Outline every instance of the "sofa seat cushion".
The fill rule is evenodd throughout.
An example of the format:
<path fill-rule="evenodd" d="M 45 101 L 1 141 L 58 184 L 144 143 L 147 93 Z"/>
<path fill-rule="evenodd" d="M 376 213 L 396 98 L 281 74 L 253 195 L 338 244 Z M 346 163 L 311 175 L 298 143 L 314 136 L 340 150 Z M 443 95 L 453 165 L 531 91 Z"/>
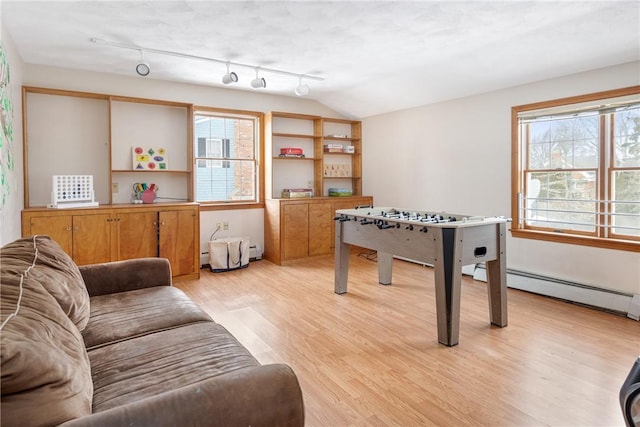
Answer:
<path fill-rule="evenodd" d="M 251 354 L 222 326 L 212 321 L 191 324 L 146 335 L 93 349 L 88 352 L 90 360 L 94 386 L 93 407 L 94 413 L 137 401 L 241 369 L 260 366 Z"/>
<path fill-rule="evenodd" d="M 159 286 L 130 291 L 91 297 L 91 314 L 89 322 L 82 334 L 87 348 L 91 349 L 108 344 L 143 335 L 192 323 L 204 321 L 211 321 L 211 317 L 201 309 L 179 289 L 169 286 Z"/>

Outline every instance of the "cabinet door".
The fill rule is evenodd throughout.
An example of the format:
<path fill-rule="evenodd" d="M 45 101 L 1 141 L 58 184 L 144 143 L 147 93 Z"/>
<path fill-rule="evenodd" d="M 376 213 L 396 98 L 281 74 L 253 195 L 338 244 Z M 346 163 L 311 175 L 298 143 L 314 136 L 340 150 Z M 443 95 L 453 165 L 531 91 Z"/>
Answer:
<path fill-rule="evenodd" d="M 66 253 L 72 256 L 72 218 L 69 214 L 62 216 L 40 217 L 31 217 L 29 221 L 30 225 L 29 235 L 47 235 L 59 244 Z"/>
<path fill-rule="evenodd" d="M 309 237 L 308 233 L 309 227 L 308 217 L 309 209 L 309 204 L 285 204 L 282 208 L 282 241 L 283 259 L 286 260 L 308 257 Z"/>
<path fill-rule="evenodd" d="M 333 245 L 332 243 L 333 239 L 332 229 L 333 217 L 332 203 L 329 202 L 325 203 L 313 203 L 309 204 L 308 221 L 308 234 L 309 244 L 308 248 L 309 256 L 328 254 L 331 253 Z"/>
<path fill-rule="evenodd" d="M 158 211 L 150 211 L 150 212 L 128 213 L 120 213 L 116 215 L 117 222 L 118 248 L 117 260 L 122 260 L 146 257 L 158 257 Z"/>
<path fill-rule="evenodd" d="M 111 234 L 113 221 L 109 214 L 99 214 L 95 215 L 74 215 L 72 220 L 73 224 L 73 259 L 78 265 L 82 265 L 112 261 L 111 241 Z"/>
<path fill-rule="evenodd" d="M 177 210 L 175 211 L 160 211 L 159 216 L 160 225 L 159 228 L 159 256 L 165 258 L 169 259 L 171 266 L 173 276 L 177 276 L 195 273 L 194 255 L 195 251 L 196 231 L 195 221 L 199 220 L 192 210 Z"/>

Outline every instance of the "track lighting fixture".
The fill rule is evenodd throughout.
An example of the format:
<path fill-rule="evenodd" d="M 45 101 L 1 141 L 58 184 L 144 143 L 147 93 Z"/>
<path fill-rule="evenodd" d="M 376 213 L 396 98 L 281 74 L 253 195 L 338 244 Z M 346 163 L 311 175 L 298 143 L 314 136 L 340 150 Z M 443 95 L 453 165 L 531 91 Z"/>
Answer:
<path fill-rule="evenodd" d="M 145 77 L 149 75 L 150 73 L 150 67 L 148 63 L 144 61 L 144 54 L 142 50 L 140 50 L 141 59 L 140 63 L 136 65 L 136 71 L 138 75 Z"/>
<path fill-rule="evenodd" d="M 266 88 L 266 79 L 258 76 L 258 72 L 276 74 L 299 78 L 299 83 L 294 91 L 297 96 L 307 96 L 310 92 L 310 88 L 308 84 L 303 84 L 302 79 L 308 80 L 324 81 L 323 77 L 313 75 L 297 73 L 266 67 L 261 67 L 254 65 L 213 58 L 193 55 L 151 48 L 135 45 L 109 41 L 96 38 L 90 38 L 92 43 L 123 49 L 139 50 L 141 57 L 141 61 L 136 66 L 136 73 L 141 76 L 148 76 L 150 73 L 150 66 L 144 59 L 144 53 L 150 53 L 188 59 L 213 62 L 226 65 L 227 69 L 226 73 L 222 78 L 222 83 L 226 85 L 233 83 L 237 83 L 239 79 L 236 73 L 230 71 L 230 66 L 234 66 L 234 68 L 247 68 L 254 69 L 256 73 L 256 77 L 250 83 L 254 89 Z"/>
<path fill-rule="evenodd" d="M 230 64 L 228 63 L 226 64 L 227 70 L 227 74 L 224 75 L 221 81 L 225 84 L 235 83 L 238 82 L 238 77 L 236 73 L 234 72 L 230 72 Z"/>
<path fill-rule="evenodd" d="M 310 91 L 310 87 L 306 84 L 302 84 L 302 76 L 300 76 L 299 81 L 299 85 L 295 88 L 294 93 L 298 96 L 304 96 L 309 95 Z"/>
<path fill-rule="evenodd" d="M 256 69 L 256 78 L 251 81 L 251 86 L 254 88 L 266 88 L 266 81 L 264 78 L 260 78 L 258 75 L 258 69 Z"/>

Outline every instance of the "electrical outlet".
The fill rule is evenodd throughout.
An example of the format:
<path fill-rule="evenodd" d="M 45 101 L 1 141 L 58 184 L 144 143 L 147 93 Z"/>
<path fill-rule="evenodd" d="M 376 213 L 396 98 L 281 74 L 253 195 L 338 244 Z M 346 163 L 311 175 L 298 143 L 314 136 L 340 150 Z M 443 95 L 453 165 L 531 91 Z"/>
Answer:
<path fill-rule="evenodd" d="M 228 222 L 224 222 L 223 225 L 223 230 L 229 230 L 229 224 Z"/>
<path fill-rule="evenodd" d="M 115 182 L 113 183 L 112 184 L 112 193 L 118 193 L 119 191 L 119 183 Z"/>
<path fill-rule="evenodd" d="M 222 229 L 222 224 L 221 222 L 217 222 L 216 225 L 216 229 L 218 230 Z"/>

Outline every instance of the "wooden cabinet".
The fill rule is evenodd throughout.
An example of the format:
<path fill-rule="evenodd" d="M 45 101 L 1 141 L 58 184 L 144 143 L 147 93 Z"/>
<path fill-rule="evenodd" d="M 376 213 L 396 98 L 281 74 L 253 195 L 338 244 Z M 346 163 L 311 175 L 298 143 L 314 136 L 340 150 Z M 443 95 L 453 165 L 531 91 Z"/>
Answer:
<path fill-rule="evenodd" d="M 113 231 L 115 224 L 111 212 L 87 215 L 77 214 L 73 214 L 72 245 L 72 252 L 71 256 L 78 265 L 107 262 L 117 260 L 112 254 L 112 247 Z"/>
<path fill-rule="evenodd" d="M 294 260 L 314 256 L 331 254 L 334 248 L 334 216 L 337 209 L 353 208 L 357 206 L 372 205 L 373 201 L 372 197 L 367 196 L 336 198 L 330 197 L 299 199 L 269 199 L 265 201 L 265 245 L 264 258 L 276 264 L 281 265 Z"/>
<path fill-rule="evenodd" d="M 70 215 L 46 216 L 30 216 L 25 220 L 25 215 L 23 212 L 22 225 L 22 237 L 30 235 L 47 235 L 57 242 L 66 253 L 73 257 L 72 248 L 72 237 L 73 217 Z"/>
<path fill-rule="evenodd" d="M 158 256 L 158 211 L 152 210 L 151 211 L 133 212 L 125 212 L 116 214 L 116 220 L 118 237 L 117 242 L 117 258 L 119 260 Z"/>
<path fill-rule="evenodd" d="M 309 242 L 308 243 L 308 256 L 321 255 L 331 253 L 334 245 L 333 240 L 334 237 L 332 231 L 334 213 L 335 211 L 334 202 L 330 201 L 321 201 L 309 204 L 308 227 Z"/>
<path fill-rule="evenodd" d="M 25 218 L 23 212 L 23 236 L 38 234 L 48 235 L 57 242 L 74 260 L 79 265 L 83 265 L 96 262 L 107 262 L 112 260 L 111 253 L 111 226 L 109 214 L 93 212 L 89 215 L 77 214 L 64 211 L 61 215 L 49 214 L 28 216 L 25 224 Z"/>
<path fill-rule="evenodd" d="M 130 205 L 110 205 L 93 208 L 67 209 L 62 210 L 41 208 L 24 209 L 22 213 L 22 235 L 45 234 L 56 240 L 78 265 L 82 265 L 144 257 L 165 257 L 170 261 L 174 278 L 199 278 L 199 205 L 194 203 L 172 204 Z"/>
<path fill-rule="evenodd" d="M 282 205 L 281 214 L 282 212 L 282 257 L 285 259 L 294 259 L 307 257 L 309 253 L 308 249 L 309 241 L 308 228 L 309 230 L 309 221 L 308 217 L 309 211 L 309 203 L 291 203 Z"/>
<path fill-rule="evenodd" d="M 168 258 L 171 262 L 173 276 L 185 276 L 195 274 L 199 274 L 199 216 L 198 212 L 187 210 L 172 210 L 159 211 L 159 257 Z"/>

